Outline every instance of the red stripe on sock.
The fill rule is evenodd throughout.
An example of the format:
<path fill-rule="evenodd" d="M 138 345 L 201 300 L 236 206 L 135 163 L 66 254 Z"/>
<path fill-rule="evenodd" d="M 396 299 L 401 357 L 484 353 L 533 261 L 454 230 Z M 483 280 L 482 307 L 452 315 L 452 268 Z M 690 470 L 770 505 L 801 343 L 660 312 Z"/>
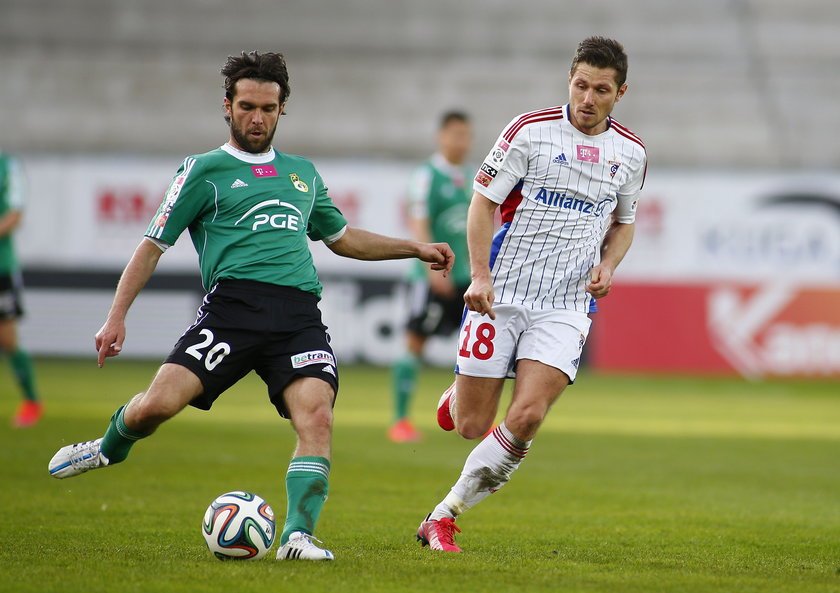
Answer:
<path fill-rule="evenodd" d="M 518 447 L 507 438 L 501 430 L 500 428 L 496 428 L 492 434 L 503 448 L 512 455 L 520 458 L 520 459 L 524 458 L 528 451 L 528 448 L 524 448 Z"/>

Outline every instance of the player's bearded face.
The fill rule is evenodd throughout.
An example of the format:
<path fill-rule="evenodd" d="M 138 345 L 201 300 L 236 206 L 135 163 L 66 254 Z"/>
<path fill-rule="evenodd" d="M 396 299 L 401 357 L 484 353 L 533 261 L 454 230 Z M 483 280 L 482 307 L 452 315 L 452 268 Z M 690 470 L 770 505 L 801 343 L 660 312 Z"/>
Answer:
<path fill-rule="evenodd" d="M 569 78 L 569 87 L 571 122 L 575 127 L 586 134 L 593 135 L 603 133 L 606 129 L 606 119 L 611 113 L 616 102 L 620 100 L 627 88 L 626 84 L 619 87 L 615 79 L 616 71 L 612 68 L 598 68 L 585 63 L 580 63 Z"/>
<path fill-rule="evenodd" d="M 237 146 L 244 151 L 252 153 L 262 153 L 267 151 L 271 145 L 276 128 L 277 121 L 276 118 L 273 125 L 270 129 L 266 127 L 264 123 L 254 123 L 250 121 L 245 117 L 238 118 L 234 115 L 231 119 L 231 134 Z"/>
<path fill-rule="evenodd" d="M 279 104 L 279 87 L 277 83 L 247 79 L 237 82 L 236 93 L 232 101 L 225 99 L 225 110 L 230 119 L 231 142 L 239 149 L 252 153 L 264 153 L 270 148 L 282 108 Z"/>

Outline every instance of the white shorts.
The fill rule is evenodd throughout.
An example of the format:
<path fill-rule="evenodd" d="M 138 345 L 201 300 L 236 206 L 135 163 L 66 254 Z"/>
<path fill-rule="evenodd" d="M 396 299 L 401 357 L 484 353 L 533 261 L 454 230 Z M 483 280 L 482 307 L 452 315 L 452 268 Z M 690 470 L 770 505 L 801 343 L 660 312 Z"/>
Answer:
<path fill-rule="evenodd" d="M 575 379 L 582 351 L 591 323 L 587 315 L 576 311 L 552 309 L 548 310 L 532 310 L 520 305 L 500 304 L 493 307 L 496 316 L 495 320 L 469 310 L 460 329 L 456 373 L 469 376 L 493 378 L 515 377 L 516 362 L 521 359 L 535 360 L 558 369 L 567 375 L 572 383 Z"/>

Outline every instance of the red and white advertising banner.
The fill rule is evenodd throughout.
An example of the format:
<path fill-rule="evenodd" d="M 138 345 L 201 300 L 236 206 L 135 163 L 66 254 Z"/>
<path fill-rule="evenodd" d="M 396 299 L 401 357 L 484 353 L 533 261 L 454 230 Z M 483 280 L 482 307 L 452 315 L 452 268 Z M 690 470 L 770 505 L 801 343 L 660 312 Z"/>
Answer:
<path fill-rule="evenodd" d="M 696 284 L 623 283 L 616 286 L 595 317 L 589 360 L 598 368 L 616 370 L 722 373 L 738 372 L 747 377 L 778 376 L 840 376 L 840 287 L 818 288 L 779 282 L 740 284 L 724 282 Z"/>
<path fill-rule="evenodd" d="M 754 378 L 765 376 L 840 376 L 840 176 L 823 174 L 727 174 L 670 172 L 666 175 L 651 174 L 639 204 L 635 243 L 617 272 L 612 293 L 598 304 L 589 351 L 591 364 L 601 369 L 677 372 L 737 373 Z"/>

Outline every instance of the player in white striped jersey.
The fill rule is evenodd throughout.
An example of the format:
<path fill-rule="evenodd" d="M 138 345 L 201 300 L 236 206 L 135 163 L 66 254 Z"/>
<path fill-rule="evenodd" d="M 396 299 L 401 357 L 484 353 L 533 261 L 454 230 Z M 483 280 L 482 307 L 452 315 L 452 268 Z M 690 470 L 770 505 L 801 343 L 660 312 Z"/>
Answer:
<path fill-rule="evenodd" d="M 418 529 L 418 540 L 435 550 L 460 551 L 454 540 L 456 517 L 504 485 L 521 462 L 551 405 L 575 378 L 596 300 L 609 294 L 613 273 L 632 243 L 637 199 L 646 175 L 646 151 L 639 138 L 609 115 L 626 91 L 627 57 L 620 43 L 598 36 L 580 42 L 569 72 L 569 104 L 519 115 L 505 128 L 476 175 L 468 219 L 468 238 L 472 282 L 464 297 L 468 309 L 461 329 L 455 382 L 441 398 L 437 415 L 440 426 L 472 440 L 486 434 L 496 415 L 505 377 L 517 377 L 513 397 L 503 422 L 485 437 L 468 456 L 459 480 Z M 502 228 L 493 236 L 495 209 L 501 208 Z"/>

